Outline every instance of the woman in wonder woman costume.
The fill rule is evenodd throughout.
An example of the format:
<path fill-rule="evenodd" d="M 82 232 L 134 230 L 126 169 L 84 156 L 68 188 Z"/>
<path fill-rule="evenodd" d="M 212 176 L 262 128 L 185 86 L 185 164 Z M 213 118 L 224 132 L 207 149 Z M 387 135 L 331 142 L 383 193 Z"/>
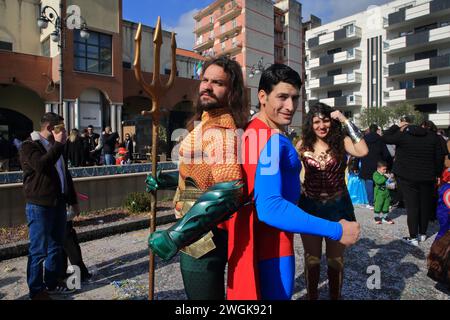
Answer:
<path fill-rule="evenodd" d="M 302 134 L 302 140 L 296 145 L 305 169 L 305 177 L 299 204 L 302 209 L 317 217 L 331 221 L 339 221 L 343 219 L 350 221 L 356 221 L 353 206 L 345 182 L 346 154 L 356 157 L 364 157 L 368 152 L 367 146 L 359 129 L 339 111 L 335 111 L 330 107 L 319 102 L 311 107 L 306 117 Z M 303 234 L 302 239 L 305 252 L 305 274 L 309 300 L 318 300 L 318 288 L 323 237 Z M 331 239 L 325 239 L 328 269 L 329 289 L 330 299 L 335 300 L 340 299 L 343 279 L 344 261 L 343 257 L 345 247 L 340 243 Z"/>

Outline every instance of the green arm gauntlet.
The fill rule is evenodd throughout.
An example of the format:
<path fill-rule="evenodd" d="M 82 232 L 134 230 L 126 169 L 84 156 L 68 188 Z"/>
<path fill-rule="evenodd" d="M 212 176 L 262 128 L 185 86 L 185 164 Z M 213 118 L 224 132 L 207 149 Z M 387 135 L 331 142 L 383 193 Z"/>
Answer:
<path fill-rule="evenodd" d="M 158 231 L 150 234 L 148 241 L 149 246 L 155 254 L 164 260 L 169 260 L 174 257 L 179 250 L 195 242 L 219 223 L 228 219 L 234 213 L 238 210 L 243 203 L 243 184 L 240 179 L 235 181 L 220 183 L 213 186 L 200 196 L 196 202 L 186 214 L 172 226 L 168 230 Z"/>
<path fill-rule="evenodd" d="M 156 180 L 151 173 L 148 174 L 145 181 L 146 187 L 146 192 L 149 192 L 160 189 L 175 189 L 178 185 L 179 171 L 177 170 L 178 171 L 163 172 L 159 171 L 158 170 Z"/>

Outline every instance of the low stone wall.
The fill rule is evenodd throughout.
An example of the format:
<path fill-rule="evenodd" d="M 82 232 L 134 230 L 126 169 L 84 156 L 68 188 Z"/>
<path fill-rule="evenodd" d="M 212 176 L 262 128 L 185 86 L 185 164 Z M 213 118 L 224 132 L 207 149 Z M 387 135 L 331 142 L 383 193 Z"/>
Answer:
<path fill-rule="evenodd" d="M 137 192 L 143 192 L 145 189 L 145 182 L 146 173 L 136 173 L 132 174 L 121 174 L 109 176 L 104 176 L 84 178 L 74 178 L 75 187 L 78 192 L 89 195 L 89 200 L 80 203 L 80 207 L 82 211 L 100 210 L 106 208 L 121 207 L 128 193 Z M 10 184 L 0 185 L 0 227 L 11 227 L 26 223 L 25 210 L 25 202 L 22 183 Z M 171 199 L 175 191 L 163 190 L 158 192 L 158 199 Z"/>

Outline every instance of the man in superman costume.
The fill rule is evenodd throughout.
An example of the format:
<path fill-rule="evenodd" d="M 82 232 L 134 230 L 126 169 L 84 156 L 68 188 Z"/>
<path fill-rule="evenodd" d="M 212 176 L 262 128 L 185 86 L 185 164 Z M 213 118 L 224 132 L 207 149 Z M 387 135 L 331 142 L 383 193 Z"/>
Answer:
<path fill-rule="evenodd" d="M 346 245 L 355 243 L 359 235 L 359 225 L 354 222 L 332 222 L 309 215 L 296 206 L 300 193 L 300 163 L 297 153 L 287 137 L 283 134 L 286 126 L 290 123 L 297 107 L 301 82 L 298 73 L 284 65 L 274 65 L 263 73 L 260 84 L 259 97 L 262 112 L 248 126 L 242 139 L 243 165 L 245 188 L 243 200 L 238 192 L 242 185 L 234 182 L 217 184 L 209 188 L 195 203 L 182 219 L 168 229 L 153 233 L 149 239 L 149 245 L 154 252 L 163 259 L 168 260 L 175 256 L 176 252 L 184 246 L 190 244 L 204 234 L 214 224 L 232 217 L 227 221 L 228 237 L 228 275 L 227 300 L 291 299 L 293 289 L 295 265 L 293 249 L 293 232 L 324 236 L 340 241 Z"/>
<path fill-rule="evenodd" d="M 250 122 L 242 138 L 243 173 L 245 185 L 245 197 L 253 200 L 252 204 L 242 207 L 230 221 L 229 229 L 228 268 L 228 284 L 227 299 L 232 300 L 262 299 L 277 300 L 291 299 L 294 287 L 295 265 L 293 246 L 293 233 L 299 233 L 324 236 L 348 245 L 355 243 L 359 235 L 359 223 L 345 221 L 333 222 L 312 216 L 300 209 L 297 205 L 300 195 L 300 179 L 301 163 L 295 149 L 285 133 L 287 127 L 291 122 L 298 105 L 301 80 L 297 72 L 285 65 L 275 64 L 264 71 L 260 80 L 258 96 L 260 104 L 260 114 Z"/>

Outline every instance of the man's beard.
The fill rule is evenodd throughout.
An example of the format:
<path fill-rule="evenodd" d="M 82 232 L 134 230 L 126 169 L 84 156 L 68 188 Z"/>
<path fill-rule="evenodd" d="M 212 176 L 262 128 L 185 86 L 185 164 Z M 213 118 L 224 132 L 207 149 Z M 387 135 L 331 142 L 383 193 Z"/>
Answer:
<path fill-rule="evenodd" d="M 206 111 L 208 111 L 225 107 L 224 103 L 218 100 L 216 96 L 212 95 L 208 95 L 211 97 L 215 99 L 215 101 L 206 102 L 202 102 L 201 97 L 204 93 L 201 93 L 197 101 L 197 110 Z"/>

